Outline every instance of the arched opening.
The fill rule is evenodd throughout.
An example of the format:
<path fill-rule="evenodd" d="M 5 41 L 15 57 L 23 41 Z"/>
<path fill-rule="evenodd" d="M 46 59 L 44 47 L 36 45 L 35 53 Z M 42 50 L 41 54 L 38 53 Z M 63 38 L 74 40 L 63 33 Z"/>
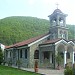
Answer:
<path fill-rule="evenodd" d="M 39 59 L 39 50 L 35 50 L 34 55 L 34 59 Z"/>
<path fill-rule="evenodd" d="M 61 52 L 65 51 L 65 46 L 63 44 L 59 44 L 57 48 L 58 53 L 59 52 Z"/>
<path fill-rule="evenodd" d="M 63 26 L 63 20 L 60 20 L 60 26 Z"/>
<path fill-rule="evenodd" d="M 60 66 L 63 67 L 64 67 L 64 57 L 65 45 L 61 43 L 60 43 L 57 48 L 57 52 L 59 53 L 57 53 L 61 58 L 60 57 L 61 62 L 60 60 Z"/>
<path fill-rule="evenodd" d="M 73 46 L 72 45 L 68 45 L 67 50 L 67 62 L 69 66 L 72 66 L 73 58 Z"/>
<path fill-rule="evenodd" d="M 52 21 L 52 25 L 55 26 L 56 26 L 56 19 L 55 17 Z"/>

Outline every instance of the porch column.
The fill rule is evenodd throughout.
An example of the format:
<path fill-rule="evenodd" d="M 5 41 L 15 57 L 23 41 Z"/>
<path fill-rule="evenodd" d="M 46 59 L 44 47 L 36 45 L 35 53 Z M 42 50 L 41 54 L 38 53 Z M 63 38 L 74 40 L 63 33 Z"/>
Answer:
<path fill-rule="evenodd" d="M 41 50 L 39 53 L 40 64 L 41 63 L 45 62 L 44 61 L 44 54 Z"/>
<path fill-rule="evenodd" d="M 74 52 L 73 50 L 72 57 L 72 66 L 74 63 Z"/>
<path fill-rule="evenodd" d="M 67 51 L 64 51 L 64 67 L 65 69 L 66 59 L 66 55 Z"/>
<path fill-rule="evenodd" d="M 50 51 L 50 63 L 52 63 L 52 53 Z"/>

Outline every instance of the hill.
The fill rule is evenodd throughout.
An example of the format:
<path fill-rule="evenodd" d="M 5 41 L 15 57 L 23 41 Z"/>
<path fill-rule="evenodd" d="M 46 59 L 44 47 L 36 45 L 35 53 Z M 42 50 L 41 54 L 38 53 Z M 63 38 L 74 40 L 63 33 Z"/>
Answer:
<path fill-rule="evenodd" d="M 14 17 L 15 16 L 11 17 L 8 17 L 0 20 L 0 42 L 7 45 L 14 44 L 14 43 L 22 41 L 30 38 L 33 37 L 43 34 L 48 32 L 49 28 L 49 22 L 47 20 L 35 18 L 36 17 L 22 17 L 18 16 Z"/>
<path fill-rule="evenodd" d="M 68 33 L 69 39 L 75 39 L 75 25 L 68 25 L 66 26 L 70 29 L 68 29 Z"/>
<path fill-rule="evenodd" d="M 0 20 L 0 43 L 2 43 L 6 45 L 14 44 L 14 43 L 22 41 L 30 38 L 33 37 L 43 34 L 47 33 L 49 30 L 50 25 L 48 20 L 36 18 L 37 17 L 30 17 L 16 16 L 11 16 L 13 17 L 8 17 Z M 73 38 L 73 34 L 74 32 L 73 27 L 75 26 L 71 25 L 68 25 L 69 29 L 69 36 L 70 38 L 68 39 Z"/>

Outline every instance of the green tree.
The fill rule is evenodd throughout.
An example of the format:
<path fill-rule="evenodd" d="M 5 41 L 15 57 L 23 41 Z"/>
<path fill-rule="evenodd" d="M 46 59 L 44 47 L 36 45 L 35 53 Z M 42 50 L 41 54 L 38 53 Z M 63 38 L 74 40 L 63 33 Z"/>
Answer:
<path fill-rule="evenodd" d="M 56 56 L 56 61 L 58 65 L 59 67 L 62 61 L 62 58 L 59 52 L 58 52 Z"/>
<path fill-rule="evenodd" d="M 64 70 L 64 75 L 71 75 L 75 75 L 75 74 L 73 74 L 73 69 L 69 67 Z"/>

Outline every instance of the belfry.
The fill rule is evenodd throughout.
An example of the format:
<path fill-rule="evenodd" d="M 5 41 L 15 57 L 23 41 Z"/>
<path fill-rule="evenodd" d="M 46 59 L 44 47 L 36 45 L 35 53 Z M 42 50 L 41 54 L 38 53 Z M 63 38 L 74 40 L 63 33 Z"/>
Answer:
<path fill-rule="evenodd" d="M 68 28 L 66 26 L 66 18 L 67 14 L 65 14 L 59 9 L 58 9 L 54 10 L 54 12 L 50 15 L 48 16 L 50 20 L 50 30 L 49 31 L 50 35 L 50 39 L 54 39 L 61 38 L 69 40 L 68 39 Z"/>

